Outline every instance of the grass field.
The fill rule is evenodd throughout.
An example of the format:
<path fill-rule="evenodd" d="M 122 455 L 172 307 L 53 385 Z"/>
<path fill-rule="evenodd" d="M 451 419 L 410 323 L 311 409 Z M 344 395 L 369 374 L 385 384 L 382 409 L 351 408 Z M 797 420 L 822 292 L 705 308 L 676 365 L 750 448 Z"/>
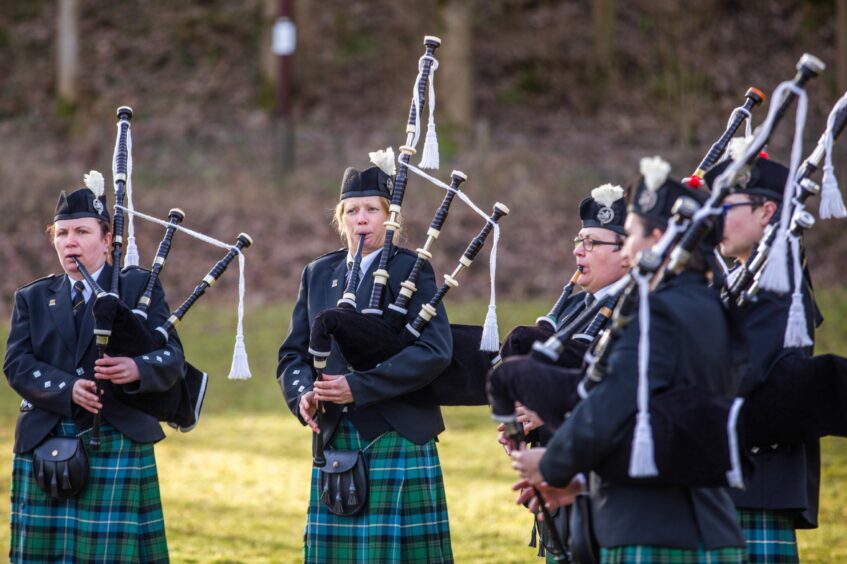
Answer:
<path fill-rule="evenodd" d="M 171 556 L 174 562 L 295 562 L 300 560 L 311 460 L 309 433 L 287 412 L 275 380 L 276 351 L 287 330 L 289 305 L 279 304 L 247 309 L 246 336 L 254 379 L 246 382 L 226 381 L 233 346 L 234 312 L 229 308 L 199 306 L 180 329 L 190 360 L 210 373 L 210 389 L 200 426 L 189 434 L 172 433 L 156 447 Z M 526 547 L 531 519 L 524 509 L 515 505 L 509 487 L 515 477 L 500 446 L 495 443 L 495 430 L 486 408 L 445 408 L 447 430 L 440 438 L 439 449 L 445 476 L 454 552 L 458 562 L 537 562 L 532 549 Z M 838 562 L 847 560 L 847 442 L 837 439 L 824 440 L 820 529 L 798 533 L 802 558 L 810 562 Z M 8 546 L 8 493 L 10 485 L 11 447 L 18 399 L 6 385 L 0 388 L 0 451 L 0 487 L 7 499 L 0 506 L 0 546 Z M 847 353 L 847 304 L 847 291 L 822 293 L 822 308 L 829 316 L 819 339 L 821 351 Z M 546 308 L 547 302 L 500 305 L 501 329 L 532 320 Z M 484 316 L 484 304 L 450 306 L 451 321 L 472 322 Z"/>

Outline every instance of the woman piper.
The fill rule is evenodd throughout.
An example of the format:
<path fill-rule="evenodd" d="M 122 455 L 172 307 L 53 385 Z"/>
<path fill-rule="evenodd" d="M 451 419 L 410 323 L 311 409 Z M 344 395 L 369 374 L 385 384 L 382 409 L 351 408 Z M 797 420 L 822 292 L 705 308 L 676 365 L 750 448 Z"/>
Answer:
<path fill-rule="evenodd" d="M 137 358 L 98 356 L 94 335 L 93 292 L 75 264 L 77 260 L 104 287 L 112 278 L 111 254 L 112 232 L 101 173 L 93 171 L 86 176 L 86 188 L 60 194 L 53 222 L 47 229 L 64 274 L 47 276 L 17 290 L 3 368 L 10 386 L 23 398 L 16 429 L 11 494 L 11 525 L 10 558 L 11 562 L 168 562 L 168 553 L 153 444 L 165 437 L 157 419 L 120 401 L 120 395 L 167 391 L 183 376 L 184 356 L 179 339 L 174 333 L 165 348 Z M 147 283 L 147 272 L 133 268 L 120 273 L 120 296 L 124 303 L 137 303 Z M 168 318 L 169 310 L 161 285 L 155 285 L 146 323 L 151 332 Z M 94 415 L 100 412 L 99 446 L 90 445 Z M 94 380 L 98 380 L 104 392 L 98 397 Z"/>
<path fill-rule="evenodd" d="M 348 247 L 322 256 L 305 266 L 287 337 L 280 348 L 277 378 L 290 411 L 316 433 L 321 430 L 327 453 L 347 449 L 363 453 L 369 489 L 364 508 L 354 515 L 342 516 L 331 511 L 333 502 L 321 486 L 321 470 L 314 468 L 305 533 L 304 561 L 309 562 L 449 562 L 453 560 L 442 474 L 434 438 L 445 429 L 439 407 L 408 403 L 403 396 L 426 385 L 448 366 L 452 353 L 452 339 L 445 310 L 440 304 L 436 314 L 418 340 L 371 370 L 353 371 L 334 344 L 321 380 L 316 382 L 309 350 L 311 329 L 319 312 L 335 307 L 344 289 L 349 265 L 354 264 L 353 254 L 362 236 L 361 282 L 356 291 L 360 307 L 370 295 L 386 232 L 384 222 L 388 219 L 391 177 L 377 166 L 360 171 L 350 167 L 345 171 L 333 222 Z M 388 266 L 387 304 L 394 299 L 415 262 L 416 254 L 392 245 Z M 433 268 L 426 262 L 418 280 L 417 290 L 408 307 L 409 321 L 436 292 Z M 323 403 L 324 411 L 316 418 L 318 400 Z"/>

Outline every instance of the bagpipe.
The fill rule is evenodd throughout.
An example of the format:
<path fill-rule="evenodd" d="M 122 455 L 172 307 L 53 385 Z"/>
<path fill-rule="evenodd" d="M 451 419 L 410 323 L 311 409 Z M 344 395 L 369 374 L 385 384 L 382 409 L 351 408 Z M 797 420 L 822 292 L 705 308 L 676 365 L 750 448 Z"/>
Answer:
<path fill-rule="evenodd" d="M 184 212 L 177 208 L 170 210 L 167 223 L 136 212 L 132 206 L 124 207 L 124 200 L 131 182 L 131 144 L 130 123 L 133 109 L 123 106 L 117 109 L 118 129 L 113 168 L 115 195 L 115 211 L 113 220 L 112 277 L 109 292 L 104 290 L 78 260 L 73 260 L 95 295 L 93 306 L 95 343 L 100 359 L 103 355 L 136 357 L 159 351 L 167 346 L 170 336 L 191 307 L 220 277 L 237 255 L 243 268 L 243 251 L 252 244 L 251 238 L 243 232 L 233 245 L 218 244 L 229 249 L 202 279 L 188 298 L 160 325 L 151 332 L 145 323 L 151 300 L 172 245 L 172 239 L 177 229 L 211 241 L 215 241 L 180 226 L 185 217 Z M 186 361 L 183 376 L 170 390 L 159 392 L 130 393 L 121 386 L 96 380 L 98 396 L 104 393 L 113 394 L 123 403 L 136 408 L 184 432 L 191 430 L 197 423 L 205 394 L 208 380 L 208 375 Z M 164 225 L 167 229 L 159 245 L 142 294 L 136 304 L 127 304 L 120 298 L 120 281 L 125 212 L 130 213 L 130 226 L 134 214 Z M 250 378 L 241 335 L 241 311 L 243 306 L 239 304 L 239 334 L 236 345 L 236 356 L 230 378 Z M 94 415 L 91 447 L 99 446 L 100 413 Z M 134 247 L 130 228 L 130 248 Z M 161 354 L 169 356 L 171 351 L 164 350 Z M 125 264 L 125 269 L 136 265 Z"/>
<path fill-rule="evenodd" d="M 604 477 L 616 482 L 657 483 L 691 486 L 728 485 L 741 487 L 747 466 L 742 458 L 737 430 L 743 400 L 721 397 L 705 390 L 680 388 L 650 396 L 646 370 L 648 358 L 641 358 L 649 347 L 640 346 L 637 397 L 637 414 L 633 422 L 632 443 L 624 442 L 604 467 L 596 469 Z M 823 70 L 823 64 L 812 56 L 804 55 L 797 66 L 797 74 L 792 81 L 781 84 L 772 97 L 773 103 L 763 125 L 738 159 L 734 160 L 717 179 L 707 199 L 702 202 L 678 200 L 674 217 L 659 242 L 652 248 L 642 252 L 637 266 L 621 282 L 624 288 L 608 327 L 587 355 L 588 366 L 574 393 L 569 391 L 571 401 L 577 401 L 601 381 L 608 368 L 608 353 L 626 325 L 635 318 L 639 320 L 641 340 L 649 335 L 648 298 L 651 288 L 681 270 L 695 251 L 714 245 L 715 241 L 704 245 L 704 238 L 713 231 L 716 218 L 720 216 L 722 202 L 730 189 L 753 163 L 794 99 L 806 100 L 802 85 Z M 512 374 L 503 374 L 498 382 L 495 378 L 509 363 L 505 363 L 492 374 L 489 384 L 494 418 L 505 423 L 514 420 L 514 400 L 522 401 L 530 409 L 537 409 L 521 395 L 524 388 L 518 380 L 526 377 L 526 372 L 515 367 Z M 558 354 L 556 343 L 549 347 L 536 343 L 536 352 L 548 352 L 523 362 L 538 362 Z M 577 371 L 560 376 L 572 385 L 579 379 Z M 704 434 L 702 428 L 711 419 L 715 423 L 707 425 L 709 432 Z M 586 317 L 597 314 L 590 308 L 583 313 Z"/>
<path fill-rule="evenodd" d="M 414 343 L 437 313 L 437 309 L 449 290 L 458 286 L 460 273 L 471 266 L 490 234 L 494 232 L 494 245 L 492 249 L 492 271 L 499 230 L 498 221 L 510 211 L 505 205 L 496 202 L 491 213 L 487 214 L 475 206 L 458 187 L 468 178 L 460 171 L 453 171 L 449 186 L 424 173 L 421 168 L 438 168 L 437 152 L 431 148 L 435 145 L 433 116 L 434 96 L 432 82 L 437 63 L 433 56 L 441 40 L 428 35 L 424 40 L 425 52 L 419 63 L 406 130 L 406 144 L 400 147 L 396 171 L 384 165 L 385 155 L 371 154 L 372 160 L 394 179 L 383 247 L 374 276 L 373 288 L 367 307 L 359 310 L 355 290 L 358 284 L 358 265 L 353 268 L 343 295 L 335 307 L 319 313 L 311 328 L 309 346 L 317 379 L 321 378 L 334 342 L 352 370 L 360 371 L 369 370 Z M 404 397 L 406 401 L 428 405 L 485 405 L 484 376 L 497 349 L 496 318 L 493 324 L 487 321 L 485 327 L 450 325 L 455 351 L 450 366 L 426 387 Z M 394 254 L 394 235 L 400 228 L 399 219 L 410 170 L 447 190 L 430 224 L 425 244 L 416 251 L 416 260 L 406 279 L 400 283 L 397 297 L 392 304 L 384 304 L 389 275 L 388 262 Z M 417 280 L 426 262 L 432 258 L 431 248 L 441 231 L 455 196 L 459 197 L 485 218 L 485 224 L 464 251 L 452 273 L 444 275 L 444 282 L 411 322 L 407 322 L 411 298 L 417 291 Z M 419 124 L 429 91 L 430 121 L 420 169 L 409 162 L 420 137 Z M 315 467 L 325 465 L 323 434 L 314 435 L 313 450 Z M 495 343 L 493 350 L 481 350 L 481 343 L 491 340 L 491 332 Z M 361 239 L 355 256 L 361 257 Z M 318 406 L 318 419 L 323 409 Z"/>

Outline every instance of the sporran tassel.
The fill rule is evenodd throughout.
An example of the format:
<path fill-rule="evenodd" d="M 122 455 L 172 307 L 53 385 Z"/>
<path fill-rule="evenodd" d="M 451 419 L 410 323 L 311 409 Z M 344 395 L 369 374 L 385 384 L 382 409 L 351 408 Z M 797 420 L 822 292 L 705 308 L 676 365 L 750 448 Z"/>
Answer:
<path fill-rule="evenodd" d="M 432 65 L 430 71 L 428 86 L 429 90 L 428 95 L 429 115 L 423 151 L 419 167 L 423 169 L 432 169 L 437 170 L 440 165 L 439 150 L 434 117 L 435 102 L 434 74 L 438 67 L 438 61 L 433 59 Z"/>
<path fill-rule="evenodd" d="M 343 513 L 344 508 L 343 505 L 343 500 L 341 492 L 341 485 L 342 487 L 341 478 L 341 474 L 336 475 L 336 493 L 333 508 L 337 513 Z"/>
<path fill-rule="evenodd" d="M 322 503 L 328 505 L 330 500 L 329 479 L 327 476 L 324 480 L 323 488 L 322 489 L 320 498 Z"/>
<path fill-rule="evenodd" d="M 355 484 L 355 482 L 351 477 L 350 487 L 349 485 L 348 494 L 347 505 L 353 507 L 357 506 L 359 502 L 358 498 L 357 491 Z"/>

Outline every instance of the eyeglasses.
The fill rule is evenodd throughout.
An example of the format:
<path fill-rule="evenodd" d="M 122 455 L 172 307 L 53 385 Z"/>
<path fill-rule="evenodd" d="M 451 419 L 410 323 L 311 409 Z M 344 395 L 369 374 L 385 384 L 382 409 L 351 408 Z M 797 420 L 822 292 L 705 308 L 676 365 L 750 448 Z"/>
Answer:
<path fill-rule="evenodd" d="M 762 204 L 752 201 L 746 201 L 744 202 L 739 202 L 727 204 L 724 204 L 721 206 L 723 215 L 726 216 L 729 211 L 730 210 L 737 207 L 746 206 L 756 207 Z"/>
<path fill-rule="evenodd" d="M 576 236 L 573 241 L 575 250 L 581 243 L 586 252 L 592 252 L 596 246 L 601 245 L 607 245 L 614 246 L 618 249 L 620 249 L 622 245 L 620 242 L 615 242 L 597 241 L 587 237 L 583 238 Z"/>

